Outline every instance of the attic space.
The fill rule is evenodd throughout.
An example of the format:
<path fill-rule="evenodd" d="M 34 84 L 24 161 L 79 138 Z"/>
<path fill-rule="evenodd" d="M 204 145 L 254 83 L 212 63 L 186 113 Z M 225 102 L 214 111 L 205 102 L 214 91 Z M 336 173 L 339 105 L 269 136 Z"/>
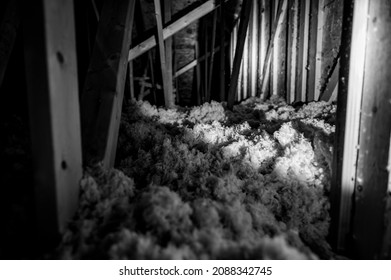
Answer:
<path fill-rule="evenodd" d="M 0 211 L 2 226 L 0 233 L 0 259 L 287 259 L 317 260 L 322 259 L 391 259 L 391 181 L 390 177 L 391 89 L 391 4 L 386 0 L 119 0 L 44 0 L 34 1 L 6 0 L 0 2 L 0 18 L 1 166 Z"/>

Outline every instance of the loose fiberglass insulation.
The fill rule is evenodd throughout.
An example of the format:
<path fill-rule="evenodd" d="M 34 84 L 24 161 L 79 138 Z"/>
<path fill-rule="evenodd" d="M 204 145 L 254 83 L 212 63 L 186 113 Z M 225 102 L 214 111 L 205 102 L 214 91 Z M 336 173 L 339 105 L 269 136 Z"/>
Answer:
<path fill-rule="evenodd" d="M 329 202 L 328 197 L 332 156 L 332 143 L 334 135 L 335 105 L 323 102 L 311 103 L 300 108 L 295 108 L 278 99 L 262 102 L 257 99 L 250 99 L 234 107 L 233 111 L 226 110 L 225 105 L 213 101 L 202 106 L 191 108 L 161 109 L 144 102 L 133 103 L 123 112 L 117 155 L 116 169 L 105 170 L 99 166 L 89 168 L 81 182 L 80 204 L 77 214 L 65 233 L 58 249 L 58 257 L 69 259 L 97 258 L 102 259 L 311 259 L 335 257 L 326 241 L 329 225 Z"/>

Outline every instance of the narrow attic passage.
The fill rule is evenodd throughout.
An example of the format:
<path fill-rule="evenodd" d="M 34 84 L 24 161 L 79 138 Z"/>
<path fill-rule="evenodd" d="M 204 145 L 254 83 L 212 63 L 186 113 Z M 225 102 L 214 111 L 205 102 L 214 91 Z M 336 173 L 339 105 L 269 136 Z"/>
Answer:
<path fill-rule="evenodd" d="M 390 69 L 391 59 L 390 18 L 388 1 L 330 0 L 202 0 L 117 0 L 41 0 L 34 4 L 15 0 L 8 0 L 0 5 L 0 84 L 3 100 L 1 110 L 1 128 L 5 133 L 1 141 L 1 166 L 0 211 L 4 229 L 0 233 L 0 259 L 391 259 L 391 252 L 389 154 L 391 120 Z"/>

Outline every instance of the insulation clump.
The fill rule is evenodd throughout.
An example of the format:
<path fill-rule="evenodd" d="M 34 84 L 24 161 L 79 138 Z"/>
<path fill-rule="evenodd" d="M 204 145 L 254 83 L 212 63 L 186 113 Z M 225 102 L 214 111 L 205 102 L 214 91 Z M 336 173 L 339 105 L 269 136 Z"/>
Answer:
<path fill-rule="evenodd" d="M 223 104 L 212 102 L 196 108 L 179 108 L 167 110 L 142 102 L 131 104 L 123 113 L 118 146 L 116 168 L 108 171 L 98 166 L 87 171 L 81 183 L 80 205 L 76 217 L 69 225 L 58 250 L 58 257 L 73 259 L 95 258 L 102 259 L 327 259 L 335 257 L 326 241 L 329 225 L 329 203 L 328 196 L 331 161 L 335 106 L 327 103 L 311 103 L 300 108 L 293 108 L 277 97 L 264 103 L 255 97 L 235 106 L 233 111 L 226 111 Z"/>

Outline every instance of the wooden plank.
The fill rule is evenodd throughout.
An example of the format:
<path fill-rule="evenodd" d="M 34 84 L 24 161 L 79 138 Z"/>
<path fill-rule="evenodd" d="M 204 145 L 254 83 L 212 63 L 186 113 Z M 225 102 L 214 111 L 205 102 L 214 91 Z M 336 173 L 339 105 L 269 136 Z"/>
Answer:
<path fill-rule="evenodd" d="M 259 45 L 258 46 L 259 38 L 259 32 L 258 28 L 259 20 L 259 5 L 258 0 L 253 0 L 252 18 L 251 27 L 251 34 L 250 59 L 250 71 L 251 75 L 250 80 L 250 94 L 251 98 L 256 96 L 257 88 L 257 75 L 258 65 Z"/>
<path fill-rule="evenodd" d="M 249 21 L 252 4 L 252 0 L 244 0 L 242 5 L 242 9 L 240 19 L 240 23 L 239 27 L 237 45 L 236 47 L 234 60 L 233 64 L 233 68 L 230 80 L 230 84 L 228 92 L 228 108 L 232 110 L 234 103 L 235 99 L 235 95 L 237 88 L 237 84 L 240 71 L 240 67 L 242 60 L 243 52 Z"/>
<path fill-rule="evenodd" d="M 202 4 L 187 14 L 178 19 L 167 26 L 163 30 L 163 39 L 165 40 L 186 27 L 195 21 L 201 18 L 212 11 L 221 5 L 215 0 L 209 0 Z M 136 58 L 147 51 L 156 46 L 157 42 L 155 36 L 152 36 L 135 46 L 130 49 L 128 56 L 128 60 L 132 60 Z M 223 1 L 229 1 L 225 0 Z"/>
<path fill-rule="evenodd" d="M 165 104 L 165 108 L 172 108 L 174 104 L 173 105 L 172 80 L 172 74 L 171 76 L 171 80 L 167 80 L 170 78 L 167 72 L 166 53 L 163 34 L 162 12 L 161 7 L 160 0 L 154 0 L 155 10 L 155 14 L 157 25 L 157 33 L 159 54 L 161 70 L 163 89 Z"/>
<path fill-rule="evenodd" d="M 24 19 L 24 45 L 29 106 L 34 173 L 36 228 L 31 230 L 32 233 L 36 232 L 36 248 L 42 253 L 58 242 L 58 234 L 63 232 L 74 214 L 78 204 L 79 182 L 82 176 L 82 160 L 80 126 L 75 34 L 74 13 L 73 0 L 54 1 L 50 0 L 27 1 L 24 7 L 29 11 Z"/>
<path fill-rule="evenodd" d="M 339 59 L 337 59 L 336 64 L 335 68 L 334 66 L 333 68 L 331 76 L 328 80 L 324 90 L 321 94 L 319 98 L 319 100 L 328 102 L 331 98 L 335 88 L 338 83 L 339 77 L 339 68 L 340 66 Z"/>
<path fill-rule="evenodd" d="M 19 9 L 18 0 L 9 0 L 6 4 L 6 8 L 3 16 L 0 23 L 0 85 L 1 87 L 4 77 L 8 64 L 9 59 L 16 39 L 17 31 L 20 21 Z"/>
<path fill-rule="evenodd" d="M 369 0 L 365 0 L 358 5 L 354 5 L 353 20 L 350 14 L 352 10 L 353 1 L 346 1 L 344 7 L 344 24 L 343 35 L 345 39 L 342 47 L 341 64 L 341 70 L 346 79 L 340 83 L 340 96 L 338 97 L 337 116 L 336 137 L 334 154 L 331 190 L 331 208 L 330 212 L 331 218 L 331 224 L 330 233 L 332 243 L 336 251 L 343 252 L 347 250 L 351 243 L 349 237 L 351 229 L 352 209 L 353 205 L 352 200 L 355 186 L 358 142 L 360 123 L 360 115 L 364 76 L 365 54 L 366 47 L 365 44 L 366 40 L 367 20 L 362 20 L 367 18 L 368 10 Z M 350 28 L 348 26 L 348 22 L 353 22 L 352 33 L 349 35 Z"/>
<path fill-rule="evenodd" d="M 363 86 L 363 90 L 359 142 L 360 147 L 358 155 L 356 184 L 354 193 L 353 246 L 359 259 L 377 259 L 391 256 L 382 256 L 382 245 L 385 232 L 386 206 L 386 201 L 389 197 L 388 188 L 388 173 L 387 169 L 390 144 L 391 122 L 391 68 L 391 40 L 389 33 L 391 26 L 391 2 L 386 0 L 369 1 L 369 17 L 361 17 L 362 21 L 368 20 L 366 39 L 366 47 Z"/>
<path fill-rule="evenodd" d="M 283 0 L 283 2 L 280 9 L 279 10 L 278 14 L 277 19 L 273 24 L 273 29 L 267 53 L 265 58 L 265 62 L 261 78 L 262 89 L 261 94 L 263 95 L 263 99 L 267 98 L 266 91 L 267 88 L 270 75 L 271 59 L 274 46 L 275 42 L 279 35 L 282 27 L 282 24 L 286 15 L 287 9 L 287 0 Z"/>
<path fill-rule="evenodd" d="M 175 100 L 173 94 L 173 42 L 172 37 L 165 39 L 165 49 L 166 67 L 167 91 L 171 94 L 170 99 L 170 107 L 171 107 L 175 104 Z M 172 11 L 172 0 L 164 0 L 164 23 L 167 24 L 171 21 Z"/>
<path fill-rule="evenodd" d="M 309 46 L 308 65 L 309 69 L 308 74 L 308 82 L 307 80 L 308 92 L 307 101 L 319 100 L 320 90 L 321 67 L 322 49 L 323 28 L 324 22 L 323 23 L 324 13 L 324 0 L 317 0 L 311 2 L 310 9 L 310 22 L 309 29 L 310 27 L 309 40 Z"/>
<path fill-rule="evenodd" d="M 262 92 L 263 82 L 263 69 L 265 68 L 268 49 L 270 38 L 271 32 L 270 5 L 270 1 L 266 0 L 261 0 L 259 27 L 260 32 L 259 41 L 258 69 L 257 86 L 257 96 L 261 96 L 262 99 L 265 99 L 264 95 L 268 95 L 269 88 L 267 84 Z"/>
<path fill-rule="evenodd" d="M 97 32 L 96 40 L 81 100 L 82 131 L 84 162 L 88 164 L 102 161 L 105 168 L 112 167 L 115 161 L 115 157 L 122 106 L 126 74 L 126 58 L 129 47 L 131 35 L 131 31 L 130 26 L 133 19 L 135 0 L 127 1 L 128 0 L 115 1 L 105 0 Z"/>
<path fill-rule="evenodd" d="M 305 102 L 307 99 L 307 81 L 308 69 L 307 65 L 308 61 L 308 50 L 309 28 L 310 0 L 299 1 L 299 17 L 300 21 L 299 28 L 299 39 L 298 62 L 298 66 L 296 83 L 296 88 L 297 88 L 295 101 L 301 101 Z"/>
<path fill-rule="evenodd" d="M 211 96 L 212 80 L 213 76 L 214 60 L 215 50 L 214 52 L 215 46 L 216 37 L 217 27 L 217 20 L 218 10 L 215 10 L 213 16 L 212 25 L 212 32 L 211 51 L 211 58 L 209 66 L 209 75 L 207 83 L 208 85 L 207 93 L 206 102 L 210 102 L 211 100 Z"/>
<path fill-rule="evenodd" d="M 221 50 L 220 55 L 220 100 L 221 102 L 226 100 L 226 94 L 225 90 L 226 86 L 225 87 L 226 80 L 226 76 L 225 74 L 226 70 L 226 66 L 225 59 L 226 61 L 225 50 L 225 43 L 226 45 L 225 38 L 226 38 L 225 33 L 225 6 L 224 1 L 221 2 L 220 13 L 220 46 Z"/>
<path fill-rule="evenodd" d="M 297 64 L 298 35 L 298 11 L 299 5 L 298 0 L 289 0 L 288 9 L 288 41 L 287 64 L 287 97 L 286 99 L 288 104 L 293 103 L 295 99 L 296 88 Z"/>
<path fill-rule="evenodd" d="M 175 74 L 174 75 L 175 78 L 178 77 L 183 74 L 195 67 L 198 64 L 208 58 L 206 57 L 212 54 L 210 52 L 206 54 L 199 57 L 200 58 L 195 59 L 181 68 L 177 70 Z M 220 51 L 220 46 L 219 46 L 214 49 L 214 53 L 216 53 Z M 227 43 L 224 45 L 226 46 L 229 44 Z"/>
<path fill-rule="evenodd" d="M 321 87 L 322 64 L 323 48 L 323 40 L 324 18 L 324 0 L 318 0 L 318 4 L 317 25 L 316 47 L 315 62 L 315 69 L 312 71 L 315 71 L 314 84 L 314 100 L 319 100 L 320 93 Z"/>

